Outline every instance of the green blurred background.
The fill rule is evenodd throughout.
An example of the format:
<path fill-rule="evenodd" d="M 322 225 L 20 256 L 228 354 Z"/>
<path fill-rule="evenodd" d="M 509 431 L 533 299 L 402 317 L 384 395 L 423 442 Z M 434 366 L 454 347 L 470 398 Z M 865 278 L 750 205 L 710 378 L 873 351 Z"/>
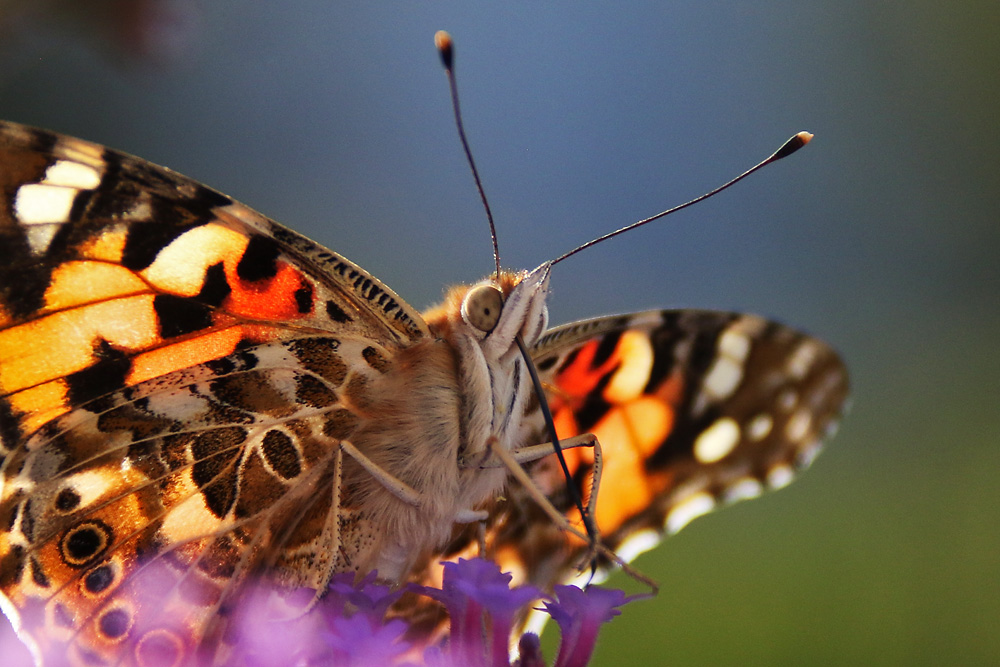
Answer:
<path fill-rule="evenodd" d="M 359 262 L 420 308 L 436 301 L 447 283 L 478 278 L 492 267 L 484 216 L 456 139 L 432 34 L 443 27 L 455 37 L 466 127 L 497 219 L 504 264 L 530 268 L 594 236 L 704 192 L 762 158 L 798 129 L 817 133 L 809 148 L 698 208 L 589 251 L 554 271 L 552 321 L 661 306 L 725 308 L 759 312 L 811 330 L 840 348 L 853 373 L 853 408 L 836 439 L 810 471 L 788 489 L 700 520 L 637 563 L 663 586 L 657 599 L 633 604 L 603 633 L 595 665 L 997 664 L 1000 660 L 1000 442 L 1000 256 L 998 101 L 1000 97 L 1000 4 L 994 2 L 683 2 L 620 0 L 613 2 L 249 2 L 103 0 L 82 13 L 83 2 L 9 3 L 0 18 L 0 116 L 105 143 L 191 175 Z"/>

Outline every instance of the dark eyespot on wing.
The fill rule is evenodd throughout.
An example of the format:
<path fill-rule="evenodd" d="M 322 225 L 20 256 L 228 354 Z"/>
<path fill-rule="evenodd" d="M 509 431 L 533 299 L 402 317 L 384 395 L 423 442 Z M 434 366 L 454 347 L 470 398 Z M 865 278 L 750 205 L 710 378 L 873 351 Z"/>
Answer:
<path fill-rule="evenodd" d="M 101 633 L 108 638 L 115 639 L 125 634 L 129 627 L 131 619 L 127 611 L 123 609 L 117 608 L 108 611 L 102 614 L 99 619 L 99 625 Z"/>
<path fill-rule="evenodd" d="M 92 570 L 84 579 L 84 586 L 90 592 L 96 594 L 104 591 L 110 586 L 114 579 L 114 575 L 110 565 L 102 565 Z"/>
<path fill-rule="evenodd" d="M 76 568 L 83 567 L 101 556 L 110 547 L 114 540 L 114 533 L 110 526 L 100 520 L 90 520 L 80 523 L 71 528 L 63 537 L 60 544 L 61 556 L 66 565 Z"/>

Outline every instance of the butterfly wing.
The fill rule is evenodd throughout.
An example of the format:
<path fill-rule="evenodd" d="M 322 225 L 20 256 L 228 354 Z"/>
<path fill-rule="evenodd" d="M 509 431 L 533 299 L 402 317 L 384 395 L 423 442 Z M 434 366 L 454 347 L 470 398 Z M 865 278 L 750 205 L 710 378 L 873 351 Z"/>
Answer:
<path fill-rule="evenodd" d="M 532 351 L 561 440 L 583 433 L 595 433 L 602 447 L 604 464 L 594 515 L 603 542 L 627 561 L 683 527 L 692 519 L 723 504 L 757 496 L 765 489 L 785 486 L 796 472 L 809 464 L 835 425 L 848 392 L 846 368 L 828 345 L 785 326 L 750 315 L 693 310 L 651 312 L 592 320 L 555 328 L 539 341 Z M 547 589 L 574 577 L 587 546 L 554 525 L 516 484 L 508 492 L 508 501 L 498 505 L 490 530 L 492 546 L 504 568 L 520 574 L 519 578 Z M 579 527 L 581 522 L 567 489 L 567 480 L 553 455 L 527 466 L 535 482 L 557 508 Z M 573 479 L 584 499 L 590 498 L 594 457 L 591 449 L 580 448 L 564 451 Z M 524 420 L 524 443 L 547 441 L 538 405 L 530 405 Z"/>
<path fill-rule="evenodd" d="M 188 655 L 248 571 L 264 562 L 291 584 L 324 584 L 309 577 L 332 567 L 315 559 L 348 557 L 349 506 L 331 513 L 339 469 L 330 443 L 347 436 L 357 421 L 350 404 L 363 399 L 363 384 L 397 351 L 428 335 L 422 317 L 380 282 L 349 261 L 212 190 L 168 170 L 97 145 L 10 123 L 0 123 L 0 504 L 0 589 L 4 610 L 41 651 L 67 645 L 74 661 L 122 660 L 124 648 Z"/>
<path fill-rule="evenodd" d="M 310 330 L 363 336 L 387 347 L 401 347 L 428 334 L 420 315 L 378 280 L 344 258 L 208 188 L 168 170 L 100 146 L 11 123 L 1 123 L 0 134 L 0 187 L 5 205 L 0 213 L 0 389 L 6 398 L 6 439 L 13 442 L 70 406 L 121 385 L 132 385 L 175 369 L 232 354 L 239 347 L 298 336 Z"/>

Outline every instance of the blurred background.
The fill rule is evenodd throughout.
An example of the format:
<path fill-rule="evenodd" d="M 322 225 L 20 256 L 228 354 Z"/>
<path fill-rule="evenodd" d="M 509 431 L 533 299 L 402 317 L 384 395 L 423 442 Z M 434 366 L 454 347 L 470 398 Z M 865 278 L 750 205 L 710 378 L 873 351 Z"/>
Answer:
<path fill-rule="evenodd" d="M 809 472 L 786 490 L 699 520 L 637 563 L 662 586 L 658 599 L 631 604 L 603 633 L 594 664 L 640 665 L 996 664 L 1000 657 L 1000 350 L 1000 143 L 997 124 L 1000 4 L 980 1 L 810 2 L 763 0 L 752 3 L 619 0 L 615 3 L 446 1 L 393 3 L 111 0 L 90 3 L 22 1 L 0 8 L 0 117 L 105 143 L 190 175 L 331 247 L 367 268 L 419 308 L 435 303 L 447 283 L 478 279 L 492 268 L 487 226 L 456 136 L 432 35 L 443 27 L 455 37 L 465 123 L 496 218 L 504 265 L 530 268 L 590 238 L 705 192 L 766 156 L 798 129 L 817 134 L 810 147 L 707 203 L 581 254 L 554 271 L 552 322 L 662 306 L 736 309 L 764 314 L 815 332 L 839 348 L 853 373 L 853 408 L 839 434 Z"/>

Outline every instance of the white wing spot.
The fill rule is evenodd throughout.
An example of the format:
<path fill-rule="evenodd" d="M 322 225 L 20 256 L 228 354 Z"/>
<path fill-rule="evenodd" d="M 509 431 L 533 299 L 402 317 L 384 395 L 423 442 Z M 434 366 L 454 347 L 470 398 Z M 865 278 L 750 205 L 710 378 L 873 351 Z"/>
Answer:
<path fill-rule="evenodd" d="M 35 183 L 21 186 L 15 195 L 14 208 L 18 220 L 23 224 L 54 223 L 62 223 L 67 221 L 75 198 L 79 190 L 72 188 Z"/>
<path fill-rule="evenodd" d="M 210 410 L 210 404 L 206 398 L 188 390 L 173 392 L 159 392 L 153 393 L 146 397 L 147 401 L 147 410 L 152 413 L 179 422 L 190 422 L 203 419 L 205 414 Z"/>
<path fill-rule="evenodd" d="M 714 362 L 703 383 L 704 389 L 709 396 L 717 401 L 723 400 L 730 396 L 737 388 L 743 377 L 743 367 L 741 363 L 727 357 L 719 357 Z"/>
<path fill-rule="evenodd" d="M 786 464 L 777 464 L 767 473 L 767 483 L 770 488 L 775 489 L 781 489 L 788 485 L 792 480 L 794 476 L 794 471 Z"/>
<path fill-rule="evenodd" d="M 42 183 L 54 186 L 60 186 L 81 189 L 94 189 L 100 185 L 101 177 L 97 170 L 90 166 L 77 162 L 61 160 L 53 164 L 47 169 Z"/>
<path fill-rule="evenodd" d="M 660 535 L 655 531 L 647 528 L 627 537 L 619 546 L 616 551 L 619 557 L 626 562 L 630 562 L 639 555 L 648 551 L 656 547 L 661 540 Z"/>
<path fill-rule="evenodd" d="M 136 201 L 129 210 L 123 211 L 121 215 L 124 220 L 135 221 L 142 221 L 151 219 L 153 216 L 153 210 L 149 201 Z"/>
<path fill-rule="evenodd" d="M 725 503 L 730 503 L 742 500 L 752 499 L 760 496 L 763 492 L 762 484 L 756 479 L 747 477 L 736 480 L 723 491 L 723 499 Z"/>
<path fill-rule="evenodd" d="M 743 378 L 745 361 L 750 349 L 750 339 L 743 333 L 730 328 L 722 333 L 717 344 L 718 356 L 706 375 L 703 384 L 704 391 L 713 399 L 719 401 L 726 399 L 736 390 Z"/>
<path fill-rule="evenodd" d="M 814 441 L 803 447 L 797 457 L 796 462 L 800 468 L 805 468 L 810 466 L 822 449 L 822 443 L 819 441 Z"/>
<path fill-rule="evenodd" d="M 819 346 L 813 341 L 806 340 L 800 344 L 788 358 L 786 364 L 786 368 L 790 376 L 796 380 L 802 380 L 806 375 L 814 363 L 819 351 Z"/>
<path fill-rule="evenodd" d="M 720 460 L 732 452 L 740 440 L 740 427 L 734 419 L 728 417 L 724 417 L 717 420 L 700 434 L 694 442 L 694 456 L 700 463 L 709 464 Z"/>
<path fill-rule="evenodd" d="M 810 430 L 812 423 L 812 417 L 810 411 L 801 407 L 800 409 L 794 412 L 785 427 L 785 434 L 788 439 L 793 442 L 802 442 Z"/>
<path fill-rule="evenodd" d="M 736 331 L 731 328 L 723 332 L 718 342 L 718 349 L 721 354 L 740 362 L 745 361 L 750 349 L 750 340 L 744 333 Z"/>
<path fill-rule="evenodd" d="M 115 482 L 120 478 L 114 471 L 103 469 L 77 473 L 68 477 L 66 487 L 75 492 L 80 497 L 79 507 L 84 508 L 97 501 L 115 486 Z"/>
<path fill-rule="evenodd" d="M 711 511 L 715 506 L 715 500 L 709 493 L 702 491 L 691 496 L 676 506 L 668 513 L 665 523 L 665 528 L 668 534 L 673 534 L 679 531 L 694 519 Z"/>
<path fill-rule="evenodd" d="M 32 253 L 36 256 L 41 256 L 46 253 L 52 240 L 59 229 L 61 225 L 54 224 L 37 224 L 26 227 L 27 240 Z"/>
<path fill-rule="evenodd" d="M 761 441 L 769 435 L 773 426 L 773 420 L 769 414 L 762 413 L 755 416 L 748 424 L 746 428 L 746 433 L 747 437 L 750 441 L 757 442 Z"/>
<path fill-rule="evenodd" d="M 204 537 L 220 531 L 229 526 L 232 522 L 219 520 L 208 508 L 201 493 L 195 493 L 188 497 L 165 514 L 158 532 L 165 541 L 172 543 L 183 543 Z"/>

